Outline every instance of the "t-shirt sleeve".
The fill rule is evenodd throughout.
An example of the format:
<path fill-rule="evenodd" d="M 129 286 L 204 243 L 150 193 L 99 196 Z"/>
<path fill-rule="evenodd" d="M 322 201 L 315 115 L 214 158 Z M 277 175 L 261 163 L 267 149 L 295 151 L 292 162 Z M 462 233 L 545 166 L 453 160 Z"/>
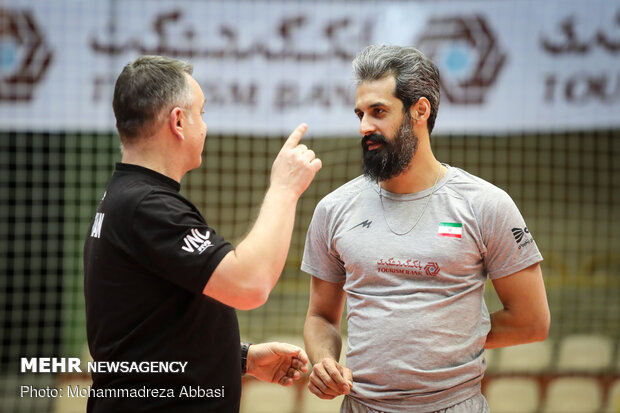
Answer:
<path fill-rule="evenodd" d="M 189 203 L 179 197 L 155 192 L 146 196 L 135 209 L 133 224 L 133 242 L 136 258 L 145 267 L 157 275 L 192 292 L 201 293 L 213 272 L 225 255 L 233 249 L 232 245 L 217 234 L 213 228 L 209 227 L 198 211 Z"/>
<path fill-rule="evenodd" d="M 486 250 L 483 256 L 488 275 L 492 279 L 500 278 L 517 272 L 543 260 L 542 256 L 520 212 L 511 197 L 504 191 L 498 188 L 489 192 L 486 198 L 481 221 L 483 242 Z"/>
<path fill-rule="evenodd" d="M 336 283 L 344 282 L 346 278 L 344 264 L 332 247 L 332 242 L 329 235 L 333 228 L 333 224 L 329 221 L 326 207 L 324 202 L 320 202 L 316 208 L 307 233 L 301 269 L 306 272 L 316 277 L 325 281 Z"/>

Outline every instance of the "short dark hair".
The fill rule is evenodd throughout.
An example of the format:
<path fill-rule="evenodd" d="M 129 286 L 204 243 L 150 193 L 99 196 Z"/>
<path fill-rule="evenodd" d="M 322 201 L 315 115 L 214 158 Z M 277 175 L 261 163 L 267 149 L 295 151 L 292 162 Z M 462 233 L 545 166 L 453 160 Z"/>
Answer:
<path fill-rule="evenodd" d="M 113 100 L 113 108 L 116 119 L 116 126 L 122 140 L 130 140 L 152 133 L 164 110 L 169 110 L 176 106 L 187 108 L 191 107 L 192 97 L 190 86 L 186 74 L 192 75 L 193 67 L 189 63 L 161 56 L 142 56 L 124 67 L 116 82 Z"/>
<path fill-rule="evenodd" d="M 416 103 L 421 97 L 425 97 L 429 100 L 431 109 L 427 124 L 429 135 L 433 130 L 440 100 L 440 80 L 439 71 L 436 65 L 418 50 L 412 47 L 406 47 L 386 45 L 372 45 L 363 49 L 353 60 L 353 68 L 358 85 L 366 81 L 372 81 L 379 80 L 389 75 L 393 76 L 396 82 L 395 96 L 403 102 L 403 111 L 408 111 L 412 104 Z"/>

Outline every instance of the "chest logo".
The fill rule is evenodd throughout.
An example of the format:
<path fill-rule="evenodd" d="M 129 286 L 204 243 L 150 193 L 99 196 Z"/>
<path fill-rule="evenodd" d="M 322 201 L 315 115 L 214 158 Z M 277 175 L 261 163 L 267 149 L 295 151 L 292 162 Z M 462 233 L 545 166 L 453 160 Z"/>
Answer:
<path fill-rule="evenodd" d="M 433 276 L 439 275 L 440 267 L 437 262 L 430 262 L 424 263 L 417 259 L 406 259 L 408 260 L 400 259 L 390 258 L 386 260 L 380 259 L 377 263 L 377 269 L 379 273 L 401 274 L 405 275 L 424 276 L 422 275 Z"/>
<path fill-rule="evenodd" d="M 181 246 L 182 250 L 192 253 L 196 251 L 200 254 L 208 248 L 214 244 L 209 240 L 210 236 L 210 232 L 206 230 L 205 234 L 201 234 L 196 228 L 192 229 L 190 234 L 186 235 L 183 240 L 185 245 Z"/>
<path fill-rule="evenodd" d="M 349 231 L 361 226 L 361 227 L 366 228 L 370 228 L 372 221 L 366 220 L 362 222 L 349 229 Z"/>
<path fill-rule="evenodd" d="M 440 269 L 439 265 L 435 262 L 428 262 L 425 267 L 424 269 L 426 274 L 430 276 L 435 276 L 439 273 Z"/>

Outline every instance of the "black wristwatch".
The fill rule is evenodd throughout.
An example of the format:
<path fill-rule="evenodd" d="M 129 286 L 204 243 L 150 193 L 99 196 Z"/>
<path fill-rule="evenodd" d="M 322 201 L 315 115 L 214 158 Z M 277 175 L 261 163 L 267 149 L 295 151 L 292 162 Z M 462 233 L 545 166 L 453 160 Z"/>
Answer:
<path fill-rule="evenodd" d="M 241 342 L 241 375 L 245 375 L 247 371 L 247 360 L 249 348 L 250 347 L 252 343 Z"/>

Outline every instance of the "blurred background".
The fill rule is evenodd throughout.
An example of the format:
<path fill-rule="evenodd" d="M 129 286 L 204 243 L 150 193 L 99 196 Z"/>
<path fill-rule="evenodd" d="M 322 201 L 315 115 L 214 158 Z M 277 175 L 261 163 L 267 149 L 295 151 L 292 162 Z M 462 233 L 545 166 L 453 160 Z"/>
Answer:
<path fill-rule="evenodd" d="M 20 357 L 78 357 L 87 362 L 81 246 L 120 151 L 111 106 L 113 83 L 124 65 L 141 54 L 162 54 L 190 61 L 207 99 L 205 120 L 209 128 L 201 167 L 186 176 L 181 190 L 202 212 L 208 222 L 230 241 L 240 240 L 252 225 L 268 182 L 271 163 L 289 132 L 303 120 L 311 126 L 304 142 L 323 160 L 323 168 L 299 202 L 295 231 L 286 267 L 267 304 L 256 310 L 238 313 L 242 336 L 247 341 L 281 340 L 303 345 L 302 330 L 308 302 L 309 276 L 299 270 L 306 232 L 315 205 L 324 195 L 361 173 L 361 153 L 350 61 L 368 43 L 388 43 L 418 47 L 438 64 L 442 75 L 442 100 L 431 144 L 438 160 L 471 172 L 506 190 L 518 205 L 545 259 L 542 265 L 553 321 L 547 342 L 488 352 L 484 391 L 494 412 L 620 412 L 620 1 L 518 0 L 482 1 L 276 1 L 56 0 L 0 1 L 0 412 L 84 412 L 85 400 L 19 396 L 20 385 L 60 387 L 68 383 L 88 386 L 88 375 L 20 375 Z M 324 402 L 309 394 L 304 385 L 286 389 L 245 380 L 243 412 L 337 412 L 339 402 Z M 490 311 L 502 308 L 489 282 L 484 296 Z"/>

